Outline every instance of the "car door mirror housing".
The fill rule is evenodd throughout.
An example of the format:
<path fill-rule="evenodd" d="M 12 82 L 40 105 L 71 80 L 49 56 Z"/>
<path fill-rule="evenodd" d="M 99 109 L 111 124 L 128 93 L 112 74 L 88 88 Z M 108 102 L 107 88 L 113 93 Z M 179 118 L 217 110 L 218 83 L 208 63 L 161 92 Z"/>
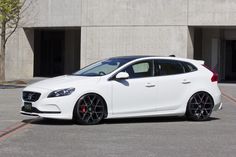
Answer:
<path fill-rule="evenodd" d="M 118 79 L 128 79 L 129 78 L 129 74 L 126 72 L 119 72 L 116 76 L 115 78 Z"/>

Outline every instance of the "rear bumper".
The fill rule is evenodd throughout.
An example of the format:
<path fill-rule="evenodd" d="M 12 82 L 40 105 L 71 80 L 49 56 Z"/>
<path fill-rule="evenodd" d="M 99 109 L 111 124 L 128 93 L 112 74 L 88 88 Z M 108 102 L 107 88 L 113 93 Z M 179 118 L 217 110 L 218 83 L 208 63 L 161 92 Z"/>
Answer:
<path fill-rule="evenodd" d="M 223 106 L 222 108 L 223 104 L 222 102 L 220 103 L 219 103 L 214 106 L 213 111 L 217 111 L 222 110 Z"/>
<path fill-rule="evenodd" d="M 222 95 L 217 83 L 215 83 L 212 87 L 210 91 L 210 93 L 213 99 L 214 103 L 213 111 L 217 111 L 221 110 L 223 105 L 222 102 Z"/>

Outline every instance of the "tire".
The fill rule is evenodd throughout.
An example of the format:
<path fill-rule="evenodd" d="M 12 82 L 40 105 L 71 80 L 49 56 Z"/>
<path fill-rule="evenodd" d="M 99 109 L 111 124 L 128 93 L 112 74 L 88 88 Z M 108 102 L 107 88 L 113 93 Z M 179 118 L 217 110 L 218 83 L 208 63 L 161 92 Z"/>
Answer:
<path fill-rule="evenodd" d="M 76 123 L 84 125 L 94 125 L 100 123 L 102 119 L 103 120 L 106 115 L 106 104 L 103 98 L 100 96 L 96 94 L 87 94 L 83 96 L 77 101 L 74 112 L 74 116 Z"/>
<path fill-rule="evenodd" d="M 211 95 L 206 92 L 198 92 L 191 96 L 191 97 L 188 102 L 186 111 L 186 115 L 189 120 L 198 121 L 204 121 L 209 120 L 211 114 L 214 106 L 214 102 L 211 96 Z"/>

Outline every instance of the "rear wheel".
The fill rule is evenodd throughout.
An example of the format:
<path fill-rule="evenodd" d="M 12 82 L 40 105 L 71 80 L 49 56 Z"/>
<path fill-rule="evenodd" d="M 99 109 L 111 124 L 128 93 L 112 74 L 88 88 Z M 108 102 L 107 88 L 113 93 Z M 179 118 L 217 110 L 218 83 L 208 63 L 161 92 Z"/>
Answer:
<path fill-rule="evenodd" d="M 186 115 L 189 120 L 200 121 L 208 120 L 212 112 L 213 106 L 214 108 L 214 103 L 212 98 L 209 93 L 203 92 L 197 92 L 189 99 L 186 112 Z"/>
<path fill-rule="evenodd" d="M 92 125 L 97 124 L 104 118 L 106 111 L 106 106 L 105 102 L 102 97 L 96 94 L 87 94 L 83 96 L 78 100 L 78 101 L 75 108 L 75 119 L 77 123 L 87 125 Z"/>

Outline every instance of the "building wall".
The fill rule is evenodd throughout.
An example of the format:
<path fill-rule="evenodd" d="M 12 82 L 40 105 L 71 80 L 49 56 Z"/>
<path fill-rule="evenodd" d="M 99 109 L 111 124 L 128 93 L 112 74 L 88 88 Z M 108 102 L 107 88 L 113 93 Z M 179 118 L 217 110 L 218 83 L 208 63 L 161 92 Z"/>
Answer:
<path fill-rule="evenodd" d="M 5 62 L 6 67 L 5 72 L 7 81 L 8 80 L 24 78 L 31 78 L 33 74 L 33 54 L 34 40 L 34 35 L 33 31 L 25 29 L 19 28 L 9 40 L 6 46 L 6 64 Z"/>
<path fill-rule="evenodd" d="M 21 23 L 22 27 L 68 27 L 81 26 L 82 17 L 82 0 L 26 0 L 26 2 L 24 6 L 24 12 L 22 15 L 22 19 Z"/>
<path fill-rule="evenodd" d="M 168 25 L 187 25 L 187 0 L 82 0 L 82 26 L 138 26 L 136 25 L 145 26 Z"/>
<path fill-rule="evenodd" d="M 27 0 L 26 9 L 23 14 L 20 26 L 22 27 L 10 40 L 7 46 L 7 50 L 6 75 L 8 79 L 23 78 L 29 78 L 33 76 L 33 42 L 34 38 L 33 29 L 36 28 L 81 28 L 81 66 L 83 66 L 97 60 L 111 56 L 121 55 L 142 54 L 146 54 L 165 55 L 174 54 L 181 57 L 193 58 L 194 26 L 236 26 L 236 0 Z M 27 34 L 25 30 L 29 30 Z"/>
<path fill-rule="evenodd" d="M 82 67 L 92 62 L 96 61 L 100 59 L 109 57 L 113 56 L 132 55 L 143 55 L 141 54 L 150 55 L 159 55 L 166 56 L 172 54 L 182 57 L 187 57 L 187 44 L 187 34 L 188 28 L 185 26 L 172 26 L 146 27 L 140 27 L 82 27 L 82 49 L 81 53 L 82 59 Z"/>
<path fill-rule="evenodd" d="M 232 26 L 236 25 L 236 1 L 234 0 L 188 0 L 189 5 L 188 10 L 188 25 L 203 26 Z"/>

